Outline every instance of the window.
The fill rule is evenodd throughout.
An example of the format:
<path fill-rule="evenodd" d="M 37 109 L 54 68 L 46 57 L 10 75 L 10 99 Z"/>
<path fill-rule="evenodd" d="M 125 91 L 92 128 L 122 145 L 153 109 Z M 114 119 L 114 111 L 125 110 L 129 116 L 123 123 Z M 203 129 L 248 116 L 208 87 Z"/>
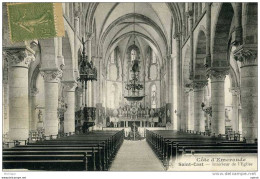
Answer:
<path fill-rule="evenodd" d="M 156 55 L 154 51 L 152 51 L 152 62 L 153 64 L 157 62 Z"/>
<path fill-rule="evenodd" d="M 113 83 L 113 85 L 111 85 L 111 93 L 110 102 L 110 106 L 113 110 L 115 108 L 116 96 L 117 95 L 116 92 L 116 87 Z"/>
<path fill-rule="evenodd" d="M 132 49 L 131 52 L 131 62 L 135 60 L 136 60 L 136 50 Z"/>
<path fill-rule="evenodd" d="M 152 84 L 151 91 L 151 108 L 156 108 L 157 107 L 156 103 L 157 99 L 156 95 L 157 97 L 156 87 L 155 83 L 153 86 Z"/>

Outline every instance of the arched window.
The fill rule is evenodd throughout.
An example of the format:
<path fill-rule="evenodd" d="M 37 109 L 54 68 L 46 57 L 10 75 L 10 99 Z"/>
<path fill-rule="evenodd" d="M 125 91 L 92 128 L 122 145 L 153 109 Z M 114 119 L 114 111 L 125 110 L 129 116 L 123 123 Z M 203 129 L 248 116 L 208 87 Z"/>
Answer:
<path fill-rule="evenodd" d="M 156 108 L 157 107 L 156 103 L 157 99 L 156 95 L 157 97 L 157 94 L 156 85 L 154 85 L 156 84 L 152 85 L 151 90 L 151 108 Z"/>
<path fill-rule="evenodd" d="M 111 101 L 110 106 L 113 110 L 115 107 L 115 102 L 116 90 L 116 86 L 115 85 L 111 85 L 111 94 L 110 101 L 111 99 L 110 103 Z"/>
<path fill-rule="evenodd" d="M 131 52 L 131 62 L 135 60 L 136 60 L 136 54 L 137 56 L 136 50 L 132 49 Z"/>
<path fill-rule="evenodd" d="M 152 51 L 152 62 L 153 64 L 157 62 L 156 55 L 154 51 Z"/>

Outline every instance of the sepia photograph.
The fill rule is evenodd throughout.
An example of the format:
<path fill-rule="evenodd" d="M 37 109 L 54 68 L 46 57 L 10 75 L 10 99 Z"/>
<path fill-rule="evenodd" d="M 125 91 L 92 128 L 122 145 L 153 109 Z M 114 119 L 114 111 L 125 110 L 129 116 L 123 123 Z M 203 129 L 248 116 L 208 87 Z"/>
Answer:
<path fill-rule="evenodd" d="M 52 172 L 59 174 L 102 171 L 106 173 L 115 172 L 167 172 L 173 176 L 179 172 L 196 172 L 200 173 L 217 172 L 212 175 L 238 175 L 243 171 L 248 179 L 258 179 L 258 66 L 257 58 L 258 44 L 258 2 L 101 2 L 20 2 L 2 2 L 2 127 L 2 179 L 15 179 L 14 174 L 21 179 L 26 179 L 26 173 L 41 172 L 45 173 Z"/>

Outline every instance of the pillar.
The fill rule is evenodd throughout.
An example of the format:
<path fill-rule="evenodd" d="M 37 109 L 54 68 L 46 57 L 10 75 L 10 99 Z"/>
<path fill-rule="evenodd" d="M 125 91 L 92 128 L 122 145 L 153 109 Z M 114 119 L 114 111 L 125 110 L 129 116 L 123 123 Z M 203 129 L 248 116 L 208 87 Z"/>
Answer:
<path fill-rule="evenodd" d="M 37 119 L 36 106 L 37 106 L 36 101 L 36 97 L 39 92 L 40 91 L 36 88 L 32 88 L 30 92 L 31 96 L 31 111 L 30 109 L 31 113 L 30 126 L 30 130 L 37 130 L 37 125 L 38 119 L 37 121 L 38 117 Z"/>
<path fill-rule="evenodd" d="M 86 85 L 87 85 L 87 107 L 93 107 L 93 102 L 92 104 L 93 99 L 92 92 L 92 82 L 90 81 L 88 81 Z M 93 34 L 91 33 L 87 33 L 87 51 L 88 61 L 90 62 L 92 59 L 92 54 L 91 49 L 92 51 L 91 43 L 92 37 L 93 39 Z"/>
<path fill-rule="evenodd" d="M 85 81 L 83 81 L 82 83 L 81 81 L 82 87 L 82 106 L 85 107 L 86 105 L 86 95 L 85 97 L 86 94 L 85 89 L 86 91 L 85 86 Z"/>
<path fill-rule="evenodd" d="M 181 90 L 182 90 L 181 72 L 180 68 L 181 70 L 181 50 L 180 43 L 181 33 L 176 33 L 174 38 L 176 39 L 176 66 L 175 70 L 177 71 L 176 75 L 177 73 L 177 116 L 176 127 L 173 127 L 178 131 L 180 131 L 181 127 L 181 113 L 182 108 L 181 103 L 182 105 L 182 100 L 181 98 L 182 94 Z"/>
<path fill-rule="evenodd" d="M 205 121 L 204 112 L 201 107 L 202 102 L 204 101 L 204 97 L 203 88 L 207 85 L 207 81 L 203 81 L 201 82 L 193 82 L 194 98 L 194 131 L 199 132 L 205 132 Z"/>
<path fill-rule="evenodd" d="M 78 88 L 77 93 L 77 110 L 80 110 L 83 105 L 83 92 L 82 88 Z"/>
<path fill-rule="evenodd" d="M 258 75 L 257 54 L 257 45 L 255 46 L 243 45 L 244 46 L 239 46 L 234 52 L 235 59 L 241 62 L 241 85 L 240 89 L 241 95 L 242 119 L 242 136 L 246 138 L 247 142 L 253 142 L 255 141 L 253 140 L 258 138 L 257 128 L 258 124 L 258 90 L 258 80 L 257 73 Z"/>
<path fill-rule="evenodd" d="M 226 134 L 225 133 L 225 99 L 224 82 L 225 78 L 228 73 L 228 70 L 226 69 L 219 70 L 215 69 L 212 69 L 208 71 L 209 76 L 211 80 L 211 96 L 212 114 L 211 129 L 212 135 Z"/>
<path fill-rule="evenodd" d="M 75 27 L 74 34 L 74 43 L 75 47 L 78 47 L 79 38 L 78 40 L 79 32 L 79 16 L 81 15 L 80 11 L 75 10 L 74 13 L 74 29 Z M 74 48 L 74 58 L 76 61 L 76 63 L 74 64 L 78 64 L 78 48 Z M 78 66 L 76 65 L 76 69 L 78 69 Z"/>
<path fill-rule="evenodd" d="M 231 118 L 232 129 L 233 131 L 237 132 L 239 131 L 239 127 L 238 112 L 239 114 L 238 108 L 239 100 L 240 92 L 240 88 L 236 87 L 232 88 L 231 87 L 230 91 L 232 94 L 232 120 Z"/>
<path fill-rule="evenodd" d="M 3 94 L 2 92 L 3 96 L 3 134 L 8 134 L 9 128 L 9 80 L 8 76 L 9 67 L 7 59 L 5 60 L 3 60 Z"/>
<path fill-rule="evenodd" d="M 188 120 L 189 116 L 188 114 L 190 109 L 189 106 L 189 94 L 190 88 L 185 88 L 183 95 L 183 114 L 182 118 L 183 116 L 182 121 L 182 130 L 186 131 L 188 128 Z"/>
<path fill-rule="evenodd" d="M 210 42 L 211 36 L 211 4 L 213 3 L 206 3 L 206 54 L 205 61 L 204 63 L 206 67 L 210 67 L 211 65 L 211 52 L 210 54 L 211 50 L 210 46 L 211 40 Z"/>
<path fill-rule="evenodd" d="M 47 136 L 47 140 L 50 135 L 57 135 L 58 133 L 58 121 L 59 123 L 58 114 L 58 110 L 57 112 L 58 106 L 58 84 L 60 81 L 61 76 L 62 78 L 62 70 L 56 69 L 52 69 L 54 70 L 42 70 L 41 73 L 44 79 L 44 85 L 45 89 L 44 93 L 45 97 L 45 123 L 44 121 L 45 136 Z"/>
<path fill-rule="evenodd" d="M 193 52 L 194 51 L 193 48 L 194 50 L 193 44 L 194 46 L 193 39 L 193 3 L 189 3 L 189 8 L 187 13 L 186 11 L 186 15 L 189 17 L 189 23 L 190 39 L 190 70 L 189 68 L 190 74 L 190 78 L 192 81 L 194 74 L 194 68 L 193 55 L 194 57 Z"/>
<path fill-rule="evenodd" d="M 75 88 L 77 87 L 77 83 L 75 82 L 64 82 L 65 89 L 67 100 L 67 109 L 64 115 L 64 133 L 74 133 L 75 131 Z"/>
<path fill-rule="evenodd" d="M 29 100 L 28 96 L 29 92 L 28 85 L 28 69 L 30 64 L 34 59 L 34 51 L 27 47 L 23 47 L 19 48 L 9 48 L 3 49 L 4 53 L 4 58 L 10 63 L 9 83 L 9 137 L 10 141 L 17 140 L 27 140 L 29 136 Z"/>
<path fill-rule="evenodd" d="M 194 131 L 194 92 L 192 89 L 189 93 L 189 105 L 188 116 L 189 114 L 188 119 L 188 130 L 190 130 Z"/>
<path fill-rule="evenodd" d="M 234 45 L 241 45 L 242 41 L 242 4 L 240 1 L 239 3 L 235 3 L 234 10 L 234 17 L 235 31 L 232 33 L 235 34 L 232 39 L 232 42 L 230 42 Z"/>

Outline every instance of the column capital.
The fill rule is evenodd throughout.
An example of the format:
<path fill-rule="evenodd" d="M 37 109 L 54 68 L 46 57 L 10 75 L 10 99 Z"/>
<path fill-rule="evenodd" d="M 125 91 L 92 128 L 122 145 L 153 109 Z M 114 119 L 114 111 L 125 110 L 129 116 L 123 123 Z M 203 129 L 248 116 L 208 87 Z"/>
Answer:
<path fill-rule="evenodd" d="M 181 38 L 182 32 L 176 32 L 173 34 L 173 38 L 179 41 Z"/>
<path fill-rule="evenodd" d="M 31 96 L 36 96 L 39 92 L 39 91 L 36 87 L 32 87 L 34 88 L 31 88 L 30 92 Z"/>
<path fill-rule="evenodd" d="M 184 92 L 186 93 L 190 93 L 189 92 L 194 90 L 192 89 L 194 88 L 190 87 L 190 84 L 186 84 L 184 88 Z"/>
<path fill-rule="evenodd" d="M 191 84 L 192 88 L 195 89 L 203 89 L 208 83 L 208 81 L 193 81 Z"/>
<path fill-rule="evenodd" d="M 207 70 L 207 76 L 213 81 L 224 81 L 224 80 L 227 74 L 228 76 L 229 72 L 229 67 L 227 68 L 209 68 L 209 70 Z"/>
<path fill-rule="evenodd" d="M 185 13 L 186 16 L 190 18 L 193 18 L 193 10 L 192 9 L 188 9 Z"/>
<path fill-rule="evenodd" d="M 40 72 L 46 82 L 51 82 L 56 83 L 54 82 L 59 82 L 62 76 L 63 72 L 62 70 L 58 69 L 54 68 L 56 69 L 51 69 L 41 70 Z"/>
<path fill-rule="evenodd" d="M 74 18 L 79 18 L 82 13 L 82 12 L 78 10 L 74 12 Z"/>
<path fill-rule="evenodd" d="M 94 36 L 93 33 L 87 32 L 86 35 L 86 39 L 87 41 L 91 41 Z"/>
<path fill-rule="evenodd" d="M 237 47 L 235 51 L 233 52 L 235 60 L 238 61 L 240 61 L 242 63 L 242 67 L 245 66 L 253 66 L 257 65 L 257 46 L 253 45 L 242 45 L 238 47 Z"/>
<path fill-rule="evenodd" d="M 64 86 L 65 91 L 70 92 L 74 92 L 76 88 L 78 83 L 74 81 L 62 81 L 62 83 Z"/>
<path fill-rule="evenodd" d="M 229 88 L 229 90 L 232 94 L 233 95 L 239 96 L 240 94 L 240 88 L 238 87 L 231 87 L 233 88 Z"/>
<path fill-rule="evenodd" d="M 10 63 L 11 66 L 15 67 L 23 67 L 28 68 L 31 62 L 33 62 L 35 59 L 35 53 L 31 48 L 27 47 L 21 47 L 17 48 L 3 48 L 3 58 Z"/>

